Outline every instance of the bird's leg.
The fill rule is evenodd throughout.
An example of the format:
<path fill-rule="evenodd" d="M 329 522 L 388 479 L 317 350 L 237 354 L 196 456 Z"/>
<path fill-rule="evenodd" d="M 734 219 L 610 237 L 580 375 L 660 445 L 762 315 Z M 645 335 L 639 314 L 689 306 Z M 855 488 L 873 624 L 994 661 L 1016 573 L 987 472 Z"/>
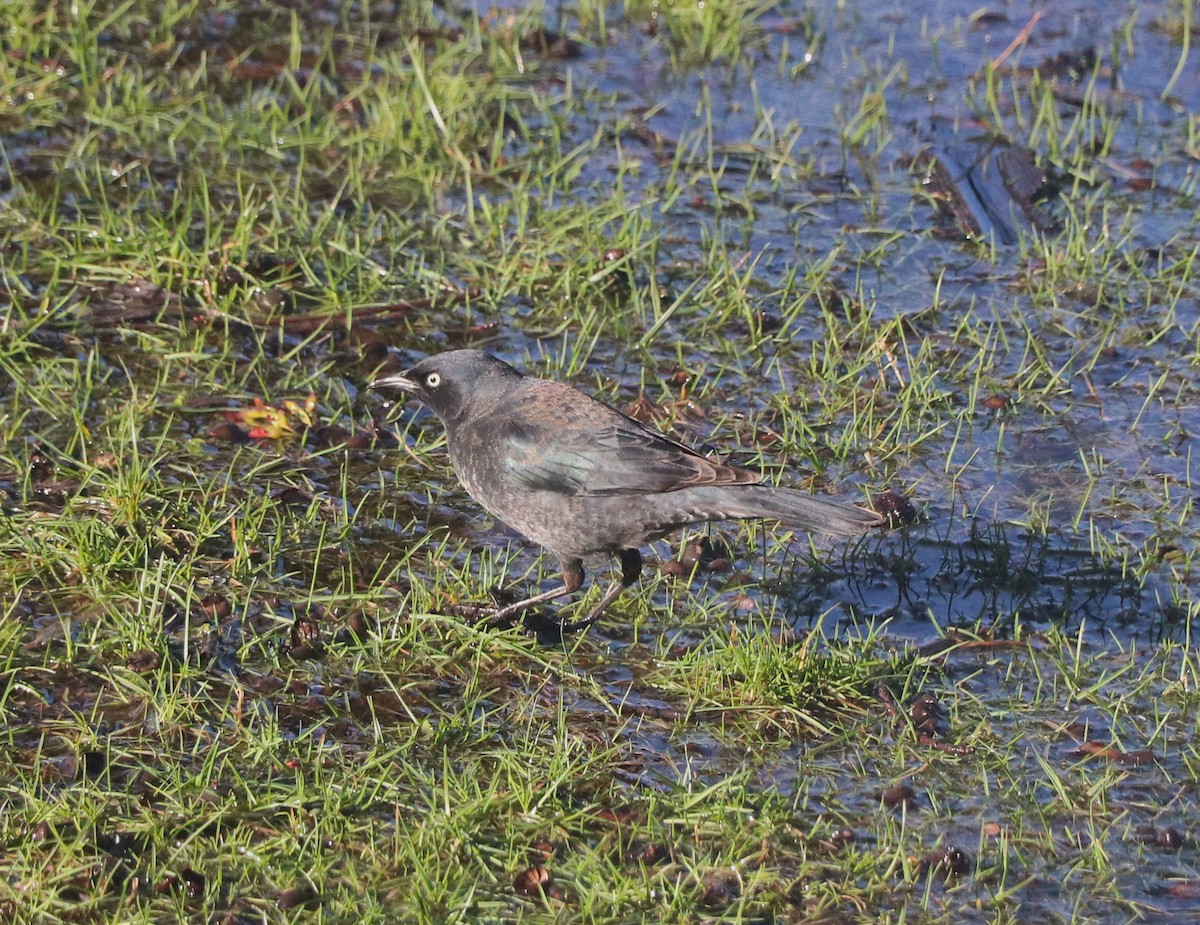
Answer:
<path fill-rule="evenodd" d="M 488 615 L 487 622 L 503 623 L 531 608 L 541 604 L 577 592 L 584 582 L 584 571 L 580 560 L 563 560 L 561 562 L 563 585 L 505 606 Z"/>
<path fill-rule="evenodd" d="M 603 612 L 622 591 L 639 581 L 642 565 L 642 558 L 638 549 L 622 549 L 619 553 L 621 572 L 620 578 L 615 580 L 595 607 L 581 620 L 561 623 L 561 631 L 566 632 L 573 632 L 588 627 L 598 619 Z"/>

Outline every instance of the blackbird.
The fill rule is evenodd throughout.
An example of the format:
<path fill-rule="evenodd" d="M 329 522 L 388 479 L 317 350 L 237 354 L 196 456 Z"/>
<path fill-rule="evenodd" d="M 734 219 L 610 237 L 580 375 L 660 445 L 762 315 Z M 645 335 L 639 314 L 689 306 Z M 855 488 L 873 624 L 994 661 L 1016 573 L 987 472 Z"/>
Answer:
<path fill-rule="evenodd" d="M 480 350 L 456 350 L 430 356 L 406 372 L 371 382 L 370 389 L 408 393 L 430 408 L 445 426 L 451 462 L 464 488 L 488 513 L 559 557 L 563 585 L 488 612 L 490 620 L 506 621 L 530 608 L 577 591 L 584 582 L 583 558 L 597 554 L 617 554 L 622 573 L 585 618 L 561 625 L 566 632 L 586 627 L 597 619 L 622 590 L 638 581 L 643 562 L 638 548 L 690 523 L 732 519 L 773 519 L 786 526 L 836 535 L 855 535 L 883 521 L 872 511 L 761 483 L 760 474 L 715 462 L 564 383 L 528 377 L 504 362 Z"/>

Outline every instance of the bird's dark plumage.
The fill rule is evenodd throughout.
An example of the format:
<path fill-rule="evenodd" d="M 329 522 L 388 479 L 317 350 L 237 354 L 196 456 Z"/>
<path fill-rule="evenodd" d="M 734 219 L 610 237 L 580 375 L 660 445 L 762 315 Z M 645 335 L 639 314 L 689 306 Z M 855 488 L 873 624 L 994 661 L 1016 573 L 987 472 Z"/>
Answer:
<path fill-rule="evenodd" d="M 457 350 L 430 356 L 405 373 L 376 380 L 370 388 L 406 392 L 428 406 L 445 425 L 452 464 L 465 489 L 491 514 L 560 558 L 564 586 L 496 610 L 495 619 L 507 619 L 537 604 L 574 592 L 583 584 L 583 558 L 602 553 L 619 555 L 623 574 L 586 618 L 564 626 L 574 629 L 592 623 L 623 588 L 637 581 L 642 566 L 638 548 L 687 524 L 726 519 L 774 518 L 786 526 L 837 535 L 855 535 L 882 522 L 878 515 L 860 508 L 764 484 L 756 473 L 714 462 L 564 383 L 527 377 L 482 350 Z"/>

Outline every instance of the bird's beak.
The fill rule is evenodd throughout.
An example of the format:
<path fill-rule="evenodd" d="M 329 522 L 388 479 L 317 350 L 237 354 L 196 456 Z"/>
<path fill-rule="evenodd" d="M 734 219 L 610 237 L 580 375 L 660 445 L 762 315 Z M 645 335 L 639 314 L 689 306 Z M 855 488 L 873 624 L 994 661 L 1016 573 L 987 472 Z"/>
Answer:
<path fill-rule="evenodd" d="M 417 382 L 409 378 L 403 373 L 388 376 L 375 380 L 368 385 L 368 389 L 389 392 L 401 392 L 415 395 L 418 389 Z"/>

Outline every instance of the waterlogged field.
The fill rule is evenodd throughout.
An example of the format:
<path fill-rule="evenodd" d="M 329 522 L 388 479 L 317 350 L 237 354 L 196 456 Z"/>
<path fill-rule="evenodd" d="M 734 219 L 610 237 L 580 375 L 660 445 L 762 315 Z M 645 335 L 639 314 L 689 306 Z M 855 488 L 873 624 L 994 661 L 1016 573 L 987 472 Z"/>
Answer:
<path fill-rule="evenodd" d="M 1200 58 L 1191 0 L 1122 4 L 654 2 L 291 4 L 285 2 L 0 3 L 0 834 L 0 913 L 13 922 L 1180 922 L 1200 914 L 1200 798 L 1196 435 L 1200 428 Z M 852 542 L 812 539 L 763 524 L 719 525 L 656 544 L 643 580 L 586 633 L 562 637 L 554 607 L 513 628 L 471 624 L 462 608 L 551 586 L 557 564 L 481 512 L 455 480 L 433 415 L 389 405 L 364 385 L 440 349 L 480 346 L 535 374 L 564 379 L 684 441 L 783 483 L 881 509 L 893 527 Z"/>

